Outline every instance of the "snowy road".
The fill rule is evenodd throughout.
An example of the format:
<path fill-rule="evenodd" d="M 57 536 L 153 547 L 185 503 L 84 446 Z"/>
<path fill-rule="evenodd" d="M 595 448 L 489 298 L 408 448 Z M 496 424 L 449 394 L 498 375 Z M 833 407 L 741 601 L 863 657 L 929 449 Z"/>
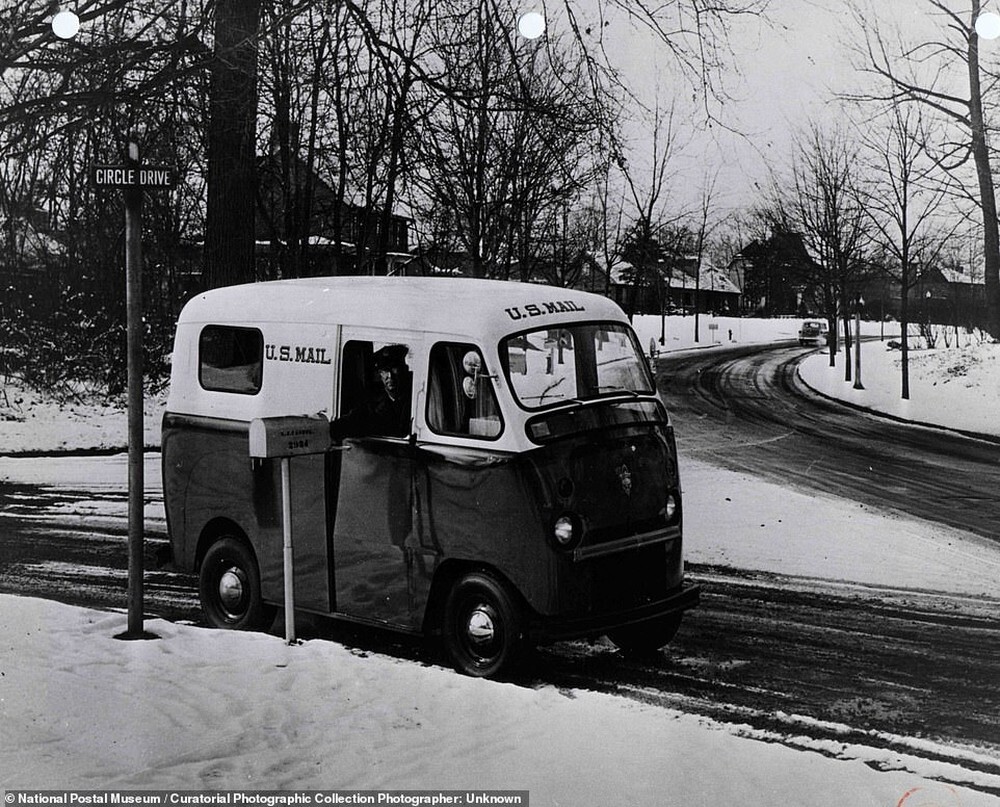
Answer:
<path fill-rule="evenodd" d="M 1000 777 L 997 739 L 1000 735 L 1000 657 L 986 649 L 1000 645 L 1000 629 L 995 608 L 977 598 L 763 573 L 696 564 L 689 567 L 690 576 L 703 584 L 702 606 L 688 614 L 679 635 L 667 652 L 648 659 L 626 659 L 605 641 L 564 643 L 538 650 L 519 680 L 526 685 L 594 689 L 743 725 L 746 736 L 763 737 L 790 745 L 826 743 L 834 756 L 855 744 L 950 765 L 955 748 L 961 748 L 960 765 Z M 41 596 L 75 604 L 111 609 L 125 608 L 126 562 L 126 491 L 99 483 L 88 486 L 66 482 L 54 485 L 6 484 L 0 494 L 0 591 Z M 155 489 L 147 499 L 146 612 L 174 620 L 200 621 L 194 577 L 155 570 L 157 553 L 167 544 L 161 502 Z M 435 664 L 433 648 L 416 640 L 319 621 L 299 626 L 299 636 L 329 638 L 361 649 Z M 57 460 L 30 460 L 39 473 Z M 121 458 L 94 458 L 83 461 L 96 467 Z M 992 749 L 981 757 L 968 748 Z M 281 633 L 280 614 L 274 632 Z"/>
<path fill-rule="evenodd" d="M 774 739 L 794 745 L 797 735 L 830 742 L 836 748 L 853 743 L 884 748 L 887 752 L 910 753 L 943 762 L 951 758 L 951 745 L 993 747 L 1000 736 L 1000 703 L 995 682 L 1000 679 L 1000 662 L 992 651 L 1000 639 L 996 614 L 975 598 L 879 588 L 697 566 L 690 570 L 705 590 L 701 607 L 688 615 L 680 633 L 665 655 L 646 661 L 622 659 L 612 648 L 560 645 L 542 651 L 537 675 L 545 681 L 612 692 L 746 726 L 752 737 L 768 731 Z M 1000 764 L 995 756 L 981 759 L 982 770 L 1000 774 Z"/>
<path fill-rule="evenodd" d="M 717 351 L 692 351 L 670 355 L 658 362 L 658 382 L 675 422 L 681 453 L 715 465 L 752 474 L 804 490 L 830 494 L 933 521 L 995 539 L 1000 518 L 1000 444 L 937 429 L 917 427 L 866 414 L 809 392 L 798 378 L 795 365 L 807 354 L 800 346 L 762 352 L 757 346 Z"/>
<path fill-rule="evenodd" d="M 126 600 L 128 555 L 127 546 L 127 457 L 123 454 L 110 456 L 78 456 L 18 459 L 14 480 L 0 482 L 0 591 L 54 598 L 66 603 L 101 608 L 122 608 Z M 160 569 L 162 558 L 169 548 L 160 482 L 159 455 L 149 454 L 145 466 L 145 599 L 147 612 L 169 618 L 197 621 L 200 617 L 195 578 Z"/>

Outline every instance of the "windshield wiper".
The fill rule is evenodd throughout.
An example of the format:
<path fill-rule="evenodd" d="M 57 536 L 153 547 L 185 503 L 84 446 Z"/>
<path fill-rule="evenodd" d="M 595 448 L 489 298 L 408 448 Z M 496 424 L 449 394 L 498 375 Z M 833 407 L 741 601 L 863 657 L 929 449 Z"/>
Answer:
<path fill-rule="evenodd" d="M 629 395 L 633 398 L 637 398 L 640 397 L 640 393 L 632 389 L 614 385 L 598 385 L 598 393 L 606 391 L 612 391 L 625 393 Z"/>

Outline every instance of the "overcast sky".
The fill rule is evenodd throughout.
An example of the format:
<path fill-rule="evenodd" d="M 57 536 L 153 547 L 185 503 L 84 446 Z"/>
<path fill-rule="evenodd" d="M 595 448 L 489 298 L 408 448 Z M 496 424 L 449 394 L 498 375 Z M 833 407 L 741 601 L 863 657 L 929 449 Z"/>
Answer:
<path fill-rule="evenodd" d="M 724 121 L 743 135 L 733 135 L 715 126 L 710 134 L 697 135 L 688 149 L 682 181 L 676 184 L 675 195 L 699 198 L 700 177 L 707 171 L 721 171 L 716 196 L 725 207 L 737 208 L 753 203 L 756 197 L 754 182 L 767 185 L 769 168 L 784 166 L 791 150 L 793 130 L 804 127 L 810 119 L 828 123 L 844 117 L 844 111 L 833 99 L 834 92 L 856 87 L 862 79 L 854 69 L 847 43 L 859 40 L 846 0 L 772 0 L 768 14 L 771 26 L 750 19 L 734 26 L 733 46 L 740 72 L 728 78 L 727 88 L 735 100 L 723 107 Z M 690 88 L 670 79 L 656 41 L 618 18 L 608 30 L 609 39 L 622 38 L 623 47 L 611 47 L 612 57 L 640 94 L 654 99 L 658 85 L 661 98 L 690 96 Z M 943 25 L 926 0 L 883 0 L 872 5 L 881 23 L 919 34 L 919 27 Z M 980 43 L 985 57 L 1000 50 L 1000 40 Z M 952 8 L 966 9 L 966 0 L 954 0 Z"/>
<path fill-rule="evenodd" d="M 831 88 L 852 75 L 848 57 L 838 45 L 846 17 L 808 0 L 772 0 L 771 26 L 749 19 L 735 26 L 733 44 L 741 73 L 726 76 L 726 88 L 735 100 L 726 104 L 721 113 L 725 122 L 740 133 L 735 135 L 717 127 L 696 136 L 687 148 L 683 181 L 678 184 L 676 195 L 698 198 L 703 173 L 720 171 L 716 194 L 725 206 L 740 207 L 755 200 L 754 182 L 766 185 L 769 167 L 787 156 L 790 144 L 790 131 L 808 119 L 828 114 Z M 611 53 L 640 96 L 654 99 L 658 89 L 661 100 L 675 97 L 690 110 L 691 89 L 670 76 L 668 62 L 654 38 L 621 23 L 609 36 L 623 36 L 629 45 Z M 842 0 L 827 0 L 825 6 L 846 7 Z M 921 0 L 905 0 L 909 6 Z"/>

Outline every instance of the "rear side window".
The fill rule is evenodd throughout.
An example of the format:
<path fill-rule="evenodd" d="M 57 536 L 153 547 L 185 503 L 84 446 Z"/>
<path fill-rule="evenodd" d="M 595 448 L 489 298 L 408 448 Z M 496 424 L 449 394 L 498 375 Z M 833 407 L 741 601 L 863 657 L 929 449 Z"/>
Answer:
<path fill-rule="evenodd" d="M 478 349 L 473 344 L 437 343 L 431 350 L 426 420 L 430 428 L 438 434 L 495 439 L 502 432 L 502 422 L 490 375 Z"/>
<path fill-rule="evenodd" d="M 242 394 L 256 394 L 261 390 L 263 355 L 263 335 L 258 329 L 227 326 L 209 325 L 202 330 L 199 341 L 199 382 L 204 389 Z"/>

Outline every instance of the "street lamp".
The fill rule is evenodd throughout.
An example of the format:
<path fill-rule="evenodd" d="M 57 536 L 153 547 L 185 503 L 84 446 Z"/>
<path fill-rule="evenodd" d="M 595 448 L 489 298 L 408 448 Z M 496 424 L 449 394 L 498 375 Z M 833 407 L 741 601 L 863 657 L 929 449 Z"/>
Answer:
<path fill-rule="evenodd" d="M 664 284 L 664 270 L 665 260 L 661 257 L 658 261 L 657 275 L 660 290 L 661 328 L 659 341 L 661 345 L 665 345 L 665 330 L 666 310 L 668 303 L 668 297 L 670 288 L 669 283 Z"/>
<path fill-rule="evenodd" d="M 860 390 L 864 389 L 861 378 L 861 339 L 860 316 L 861 309 L 864 304 L 863 299 L 859 293 L 856 298 L 855 313 L 855 377 L 853 389 Z"/>
<path fill-rule="evenodd" d="M 51 27 L 54 34 L 61 39 L 68 40 L 74 38 L 79 31 L 80 27 L 80 21 L 77 15 L 72 10 L 64 9 L 54 15 L 51 21 Z"/>

